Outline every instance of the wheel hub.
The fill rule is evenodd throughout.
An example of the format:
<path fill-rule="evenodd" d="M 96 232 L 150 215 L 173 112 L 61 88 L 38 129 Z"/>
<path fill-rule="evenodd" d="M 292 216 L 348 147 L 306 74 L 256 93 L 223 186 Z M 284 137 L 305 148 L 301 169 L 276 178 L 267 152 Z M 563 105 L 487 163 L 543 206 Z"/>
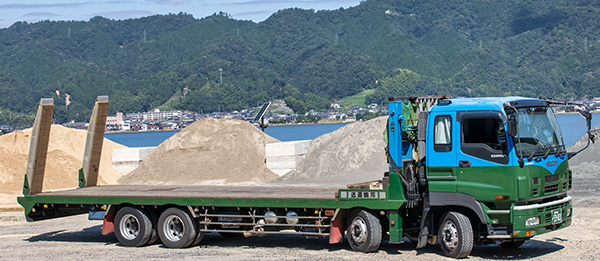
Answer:
<path fill-rule="evenodd" d="M 133 215 L 131 214 L 128 214 L 124 215 L 120 222 L 119 228 L 122 236 L 126 239 L 129 240 L 133 240 L 138 237 L 140 231 L 140 227 L 138 219 Z"/>
<path fill-rule="evenodd" d="M 358 217 L 353 220 L 353 221 L 350 228 L 351 235 L 353 240 L 357 243 L 362 244 L 366 242 L 367 238 L 367 227 L 365 222 L 362 218 Z"/>
<path fill-rule="evenodd" d="M 442 241 L 443 243 L 447 248 L 452 250 L 458 247 L 458 241 L 459 243 L 458 236 L 459 238 L 457 226 L 452 222 L 448 220 L 444 223 L 442 233 Z"/>
<path fill-rule="evenodd" d="M 183 236 L 184 232 L 184 228 L 182 220 L 179 217 L 175 216 L 170 216 L 165 220 L 163 228 L 164 233 L 168 240 L 173 242 L 181 240 Z"/>

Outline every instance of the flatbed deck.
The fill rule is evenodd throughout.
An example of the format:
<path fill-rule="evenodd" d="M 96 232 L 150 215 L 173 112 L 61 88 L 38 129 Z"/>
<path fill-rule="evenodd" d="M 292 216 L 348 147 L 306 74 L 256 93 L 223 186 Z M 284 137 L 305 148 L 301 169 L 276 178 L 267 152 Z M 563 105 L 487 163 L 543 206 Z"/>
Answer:
<path fill-rule="evenodd" d="M 267 186 L 262 185 L 250 186 L 180 185 L 106 185 L 63 190 L 42 192 L 17 198 L 19 202 L 26 210 L 26 215 L 35 220 L 47 219 L 52 217 L 36 210 L 48 208 L 58 208 L 62 210 L 69 209 L 68 213 L 85 213 L 88 208 L 96 209 L 103 205 L 117 205 L 164 206 L 171 205 L 205 207 L 247 207 L 254 208 L 278 206 L 288 208 L 328 208 L 333 209 L 342 207 L 344 203 L 338 199 L 337 195 L 340 188 L 305 186 L 283 186 L 279 185 Z M 382 203 L 387 201 L 383 198 Z"/>
<path fill-rule="evenodd" d="M 65 190 L 44 192 L 35 194 L 36 197 L 81 197 L 110 198 L 114 197 L 131 198 L 160 198 L 213 199 L 305 199 L 328 200 L 335 200 L 336 192 L 341 188 L 313 187 L 287 186 L 216 186 L 212 185 L 194 186 L 168 185 L 107 185 Z"/>

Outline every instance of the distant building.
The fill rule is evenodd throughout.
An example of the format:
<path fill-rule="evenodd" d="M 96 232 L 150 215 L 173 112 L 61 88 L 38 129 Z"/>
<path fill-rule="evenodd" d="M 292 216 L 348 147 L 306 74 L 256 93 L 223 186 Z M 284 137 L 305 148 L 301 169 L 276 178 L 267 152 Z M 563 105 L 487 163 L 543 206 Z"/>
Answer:
<path fill-rule="evenodd" d="M 132 120 L 137 121 L 162 121 L 170 119 L 179 118 L 183 117 L 182 116 L 182 111 L 168 111 L 162 112 L 158 109 L 153 110 L 155 111 L 149 112 L 131 113 L 126 115 Z"/>
<path fill-rule="evenodd" d="M 117 111 L 115 116 L 107 116 L 106 123 L 108 131 L 109 130 L 118 130 L 127 131 L 131 130 L 130 125 L 129 123 L 124 122 L 123 117 L 123 113 Z"/>
<path fill-rule="evenodd" d="M 331 103 L 330 107 L 333 108 L 340 108 L 340 103 L 336 102 L 332 103 Z"/>
<path fill-rule="evenodd" d="M 2 124 L 4 125 L 0 125 L 0 132 L 4 133 L 8 133 L 10 130 L 10 126 L 8 125 Z"/>
<path fill-rule="evenodd" d="M 116 116 L 107 116 L 106 120 L 106 124 L 109 125 L 118 125 L 122 123 L 123 121 L 123 113 L 119 112 L 116 112 Z"/>

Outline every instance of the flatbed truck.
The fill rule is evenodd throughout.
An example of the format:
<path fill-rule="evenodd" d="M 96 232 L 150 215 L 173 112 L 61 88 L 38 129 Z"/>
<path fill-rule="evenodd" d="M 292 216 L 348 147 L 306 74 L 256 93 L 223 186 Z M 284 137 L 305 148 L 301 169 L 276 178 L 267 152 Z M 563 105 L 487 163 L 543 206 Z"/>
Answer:
<path fill-rule="evenodd" d="M 41 99 L 33 129 L 28 162 L 23 189 L 24 196 L 18 198 L 29 222 L 87 213 L 91 219 L 103 219 L 102 234 L 114 233 L 120 245 L 130 247 L 143 246 L 160 241 L 168 248 L 184 248 L 207 242 L 202 241 L 205 233 L 217 232 L 224 236 L 245 235 L 295 234 L 310 237 L 329 237 L 330 244 L 343 243 L 345 234 L 351 249 L 363 252 L 375 252 L 385 239 L 391 244 L 403 242 L 405 236 L 419 247 L 439 243 L 445 255 L 456 258 L 468 257 L 474 245 L 495 243 L 505 248 L 517 248 L 531 237 L 570 226 L 572 219 L 572 204 L 567 192 L 571 189 L 572 177 L 567 160 L 577 152 L 567 152 L 551 106 L 567 102 L 517 97 L 495 98 L 466 98 L 452 99 L 446 96 L 402 97 L 390 98 L 388 121 L 385 133 L 387 147 L 381 151 L 388 157 L 389 169 L 380 180 L 348 185 L 345 189 L 308 186 L 258 186 L 96 185 L 109 97 L 100 95 L 96 102 L 88 130 L 83 165 L 79 173 L 79 188 L 59 191 L 43 191 L 42 187 L 53 104 L 51 99 Z M 583 106 L 579 112 L 587 119 L 589 139 L 594 141 L 590 131 L 591 114 Z"/>

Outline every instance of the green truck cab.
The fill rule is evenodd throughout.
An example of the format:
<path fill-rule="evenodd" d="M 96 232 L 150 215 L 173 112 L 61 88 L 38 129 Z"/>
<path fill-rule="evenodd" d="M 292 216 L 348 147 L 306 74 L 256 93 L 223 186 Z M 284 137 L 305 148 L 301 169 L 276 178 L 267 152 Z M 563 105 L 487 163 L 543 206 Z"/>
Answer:
<path fill-rule="evenodd" d="M 225 186 L 123 185 L 97 186 L 98 169 L 109 97 L 99 96 L 96 102 L 88 131 L 83 164 L 79 174 L 79 189 L 43 191 L 42 187 L 53 106 L 52 99 L 41 99 L 34 127 L 22 197 L 17 200 L 23 206 L 28 222 L 88 213 L 91 219 L 103 220 L 102 234 L 114 234 L 121 245 L 134 247 L 152 244 L 159 238 L 168 248 L 179 248 L 211 243 L 203 239 L 205 233 L 215 232 L 225 236 L 240 234 L 247 236 L 281 234 L 294 234 L 309 237 L 329 237 L 329 244 L 342 243 L 345 237 L 353 251 L 376 252 L 384 240 L 391 244 L 402 243 L 405 237 L 417 243 L 417 249 L 439 241 L 445 255 L 456 258 L 468 257 L 474 245 L 495 243 L 506 248 L 515 248 L 531 237 L 569 226 L 572 219 L 572 204 L 567 192 L 571 187 L 572 179 L 567 160 L 577 153 L 566 152 L 559 128 L 550 105 L 564 102 L 516 97 L 453 99 L 443 96 L 390 98 L 388 123 L 385 134 L 389 171 L 379 180 L 349 185 L 345 188 L 328 188 L 309 186 Z M 588 136 L 593 142 L 593 136 L 589 133 L 591 116 L 583 106 L 581 113 L 588 121 Z"/>
<path fill-rule="evenodd" d="M 560 129 L 550 104 L 564 102 L 517 97 L 448 99 L 438 96 L 435 105 L 428 105 L 433 97 L 390 98 L 389 119 L 387 132 L 390 162 L 394 162 L 389 172 L 399 173 L 407 179 L 407 203 L 405 211 L 415 225 L 411 228 L 405 223 L 405 231 L 410 231 L 422 248 L 426 241 L 433 242 L 439 241 L 445 254 L 454 257 L 466 257 L 470 252 L 473 244 L 497 243 L 506 248 L 516 248 L 532 237 L 569 226 L 572 219 L 572 204 L 567 192 L 571 189 L 572 177 L 567 160 L 576 153 L 568 153 L 563 142 Z M 590 120 L 591 116 L 585 109 L 581 113 Z"/>

